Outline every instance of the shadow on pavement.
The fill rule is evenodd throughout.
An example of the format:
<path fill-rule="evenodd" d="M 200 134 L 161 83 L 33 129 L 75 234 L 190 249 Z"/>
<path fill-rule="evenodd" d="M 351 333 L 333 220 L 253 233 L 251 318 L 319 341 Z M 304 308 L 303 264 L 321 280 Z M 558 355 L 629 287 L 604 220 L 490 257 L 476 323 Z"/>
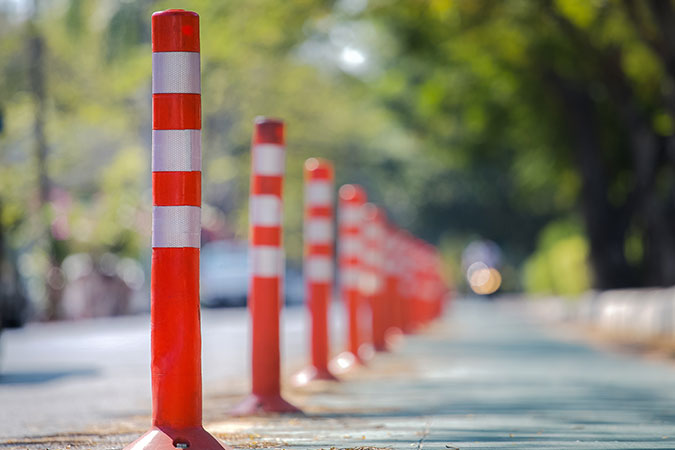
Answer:
<path fill-rule="evenodd" d="M 57 380 L 63 378 L 73 376 L 94 376 L 99 372 L 94 369 L 72 369 L 72 370 L 29 372 L 10 372 L 0 373 L 0 385 L 39 384 Z"/>

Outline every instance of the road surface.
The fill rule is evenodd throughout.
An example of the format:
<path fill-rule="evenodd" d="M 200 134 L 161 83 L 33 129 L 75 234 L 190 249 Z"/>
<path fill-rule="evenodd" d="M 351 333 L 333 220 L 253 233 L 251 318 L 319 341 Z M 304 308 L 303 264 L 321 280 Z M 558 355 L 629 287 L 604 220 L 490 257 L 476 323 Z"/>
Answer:
<path fill-rule="evenodd" d="M 34 434 L 43 435 L 65 431 L 77 431 L 98 423 L 120 417 L 149 414 L 151 408 L 149 360 L 150 356 L 149 315 L 140 315 L 74 322 L 36 323 L 17 330 L 6 330 L 0 339 L 0 439 Z M 230 383 L 243 382 L 249 371 L 249 320 L 247 311 L 242 308 L 202 309 L 203 359 L 203 384 L 206 391 L 223 390 Z M 282 350 L 287 370 L 302 363 L 306 350 L 306 312 L 302 307 L 285 308 L 282 318 L 283 327 Z M 336 321 L 334 342 L 340 340 Z M 335 308 L 335 318 L 339 321 L 339 308 Z"/>
<path fill-rule="evenodd" d="M 296 450 L 347 448 L 411 450 L 498 449 L 675 449 L 675 367 L 672 362 L 601 350 L 574 335 L 565 335 L 562 330 L 523 315 L 524 309 L 511 304 L 458 302 L 449 316 L 429 332 L 409 338 L 393 353 L 376 357 L 367 368 L 346 376 L 343 383 L 309 390 L 290 390 L 288 398 L 305 411 L 308 417 L 230 418 L 226 413 L 238 398 L 225 395 L 222 380 L 248 372 L 244 346 L 234 345 L 246 336 L 245 312 L 228 310 L 206 311 L 204 323 L 205 355 L 206 427 L 218 437 L 238 448 L 283 448 Z M 4 435 L 48 435 L 47 427 L 62 432 L 73 427 L 73 419 L 115 423 L 115 418 L 148 413 L 147 318 L 136 317 L 76 324 L 39 325 L 9 334 L 5 346 L 7 374 L 0 383 L 1 422 Z M 53 448 L 91 449 L 120 448 L 147 429 L 147 416 L 126 430 L 13 441 L 0 448 Z M 302 310 L 287 312 L 286 359 L 300 358 L 304 352 Z M 43 359 L 39 365 L 30 353 L 38 347 Z M 65 362 L 62 355 L 79 353 Z M 243 349 L 228 353 L 230 347 Z"/>

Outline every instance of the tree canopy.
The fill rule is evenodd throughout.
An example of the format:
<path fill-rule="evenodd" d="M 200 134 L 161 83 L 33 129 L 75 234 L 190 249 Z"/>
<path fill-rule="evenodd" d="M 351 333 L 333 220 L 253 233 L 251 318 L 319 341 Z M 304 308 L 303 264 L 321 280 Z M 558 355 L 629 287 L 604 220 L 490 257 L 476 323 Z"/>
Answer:
<path fill-rule="evenodd" d="M 246 237 L 250 133 L 255 115 L 281 116 L 288 124 L 288 154 L 285 193 L 286 246 L 291 260 L 301 260 L 302 160 L 313 155 L 334 160 L 338 181 L 362 183 L 373 200 L 385 206 L 392 221 L 443 247 L 454 268 L 464 246 L 473 239 L 492 239 L 503 249 L 505 288 L 575 293 L 586 289 L 675 283 L 675 187 L 673 125 L 675 110 L 675 14 L 670 0 L 444 0 L 406 1 L 326 0 L 221 2 L 213 0 L 188 0 L 181 5 L 201 15 L 203 118 L 204 233 L 207 239 Z M 3 125 L 0 140 L 0 200 L 2 253 L 28 281 L 31 296 L 48 302 L 50 283 L 58 291 L 61 263 L 69 253 L 115 254 L 147 261 L 150 201 L 150 14 L 172 5 L 163 1 L 120 2 L 71 0 L 16 9 L 21 2 L 0 2 L 0 109 Z"/>

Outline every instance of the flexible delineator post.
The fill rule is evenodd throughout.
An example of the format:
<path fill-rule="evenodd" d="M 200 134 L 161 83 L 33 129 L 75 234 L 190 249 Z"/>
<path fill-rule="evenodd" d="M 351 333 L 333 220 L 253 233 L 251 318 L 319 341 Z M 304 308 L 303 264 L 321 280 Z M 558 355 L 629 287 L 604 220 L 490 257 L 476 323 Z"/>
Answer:
<path fill-rule="evenodd" d="M 152 85 L 153 99 L 152 170 L 153 207 L 152 218 L 151 319 L 151 362 L 153 409 L 151 430 L 126 448 L 131 449 L 187 448 L 220 449 L 227 448 L 204 430 L 202 424 L 201 349 L 199 295 L 199 272 L 201 192 L 201 111 L 199 18 L 196 13 L 180 10 L 168 10 L 152 14 Z"/>
<path fill-rule="evenodd" d="M 438 296 L 436 269 L 433 256 L 434 250 L 433 246 L 417 238 L 415 242 L 414 258 L 416 262 L 416 269 L 415 274 L 417 287 L 415 298 L 415 304 L 413 316 L 413 320 L 416 330 L 426 326 L 433 320 Z"/>
<path fill-rule="evenodd" d="M 346 310 L 347 328 L 347 350 L 338 355 L 331 363 L 331 369 L 337 373 L 343 372 L 349 369 L 356 363 L 364 364 L 362 347 L 364 343 L 364 337 L 360 331 L 363 324 L 362 310 L 363 302 L 359 286 L 362 274 L 363 239 L 362 233 L 363 227 L 363 207 L 366 202 L 366 193 L 359 185 L 346 184 L 339 189 L 338 216 L 338 242 L 339 286 L 342 299 Z"/>
<path fill-rule="evenodd" d="M 282 204 L 282 187 L 285 168 L 285 150 L 284 123 L 276 119 L 257 117 L 255 123 L 252 145 L 252 164 L 249 211 L 249 257 L 250 280 L 248 306 L 251 315 L 252 351 L 252 393 L 232 411 L 236 415 L 248 415 L 269 412 L 300 412 L 297 408 L 286 401 L 281 397 L 280 336 L 280 314 L 283 301 L 281 289 L 283 281 Z"/>
<path fill-rule="evenodd" d="M 369 303 L 371 310 L 371 330 L 373 347 L 377 351 L 387 351 L 386 338 L 387 318 L 388 314 L 384 288 L 384 258 L 385 234 L 386 233 L 384 212 L 374 204 L 369 203 L 364 206 L 364 220 L 363 237 L 364 243 L 362 276 L 360 286 L 362 294 Z"/>
<path fill-rule="evenodd" d="M 299 385 L 305 384 L 312 380 L 337 380 L 328 367 L 330 354 L 328 317 L 332 290 L 334 266 L 333 259 L 334 235 L 334 173 L 332 164 L 328 161 L 318 158 L 309 158 L 304 165 L 305 192 L 304 217 L 304 272 L 306 299 L 311 321 L 311 365 L 294 376 L 294 384 Z"/>
<path fill-rule="evenodd" d="M 387 224 L 385 235 L 386 236 L 384 250 L 384 275 L 385 319 L 385 336 L 388 344 L 392 344 L 399 338 L 402 333 L 402 310 L 401 297 L 399 292 L 401 275 L 401 260 L 403 256 L 400 252 L 399 234 L 395 226 Z"/>
<path fill-rule="evenodd" d="M 399 294 L 401 298 L 401 328 L 405 334 L 410 334 L 414 332 L 414 306 L 416 285 L 415 270 L 414 249 L 413 236 L 408 232 L 404 230 L 401 233 L 400 250 L 401 260 L 400 258 L 401 272 L 399 284 Z"/>

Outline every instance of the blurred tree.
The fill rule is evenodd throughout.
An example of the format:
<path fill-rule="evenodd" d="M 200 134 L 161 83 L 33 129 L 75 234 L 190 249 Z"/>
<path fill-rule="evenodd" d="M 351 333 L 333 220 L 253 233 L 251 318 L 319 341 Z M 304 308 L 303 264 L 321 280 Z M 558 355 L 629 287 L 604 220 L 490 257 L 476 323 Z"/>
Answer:
<path fill-rule="evenodd" d="M 468 178 L 467 189 L 478 190 L 476 210 L 480 216 L 467 219 L 476 231 L 509 246 L 531 251 L 537 231 L 551 218 L 581 213 L 590 245 L 589 256 L 594 273 L 593 283 L 597 288 L 675 284 L 675 174 L 673 170 L 673 60 L 673 5 L 670 0 L 624 1 L 543 0 L 538 2 L 522 1 L 430 0 L 422 3 L 373 1 L 366 16 L 387 28 L 399 47 L 378 81 L 381 101 L 399 116 L 401 122 L 424 137 L 427 146 L 436 150 L 439 159 Z M 434 203 L 431 217 L 447 216 L 447 220 L 427 220 L 433 234 L 443 232 L 447 225 L 456 230 L 471 210 L 461 204 L 472 196 L 461 195 Z M 432 191 L 459 191 L 452 178 L 433 180 Z M 626 258 L 627 240 L 642 239 L 642 256 Z"/>
<path fill-rule="evenodd" d="M 119 2 L 70 0 L 58 3 L 44 3 L 39 15 L 28 22 L 24 15 L 2 14 L 0 51 L 3 61 L 0 89 L 7 114 L 7 131 L 0 143 L 3 175 L 0 179 L 0 200 L 4 201 L 3 224 L 13 224 L 6 242 L 20 254 L 19 265 L 33 297 L 47 310 L 48 274 L 55 275 L 52 281 L 67 282 L 57 265 L 68 253 L 83 252 L 95 255 L 110 253 L 137 258 L 147 257 L 150 226 L 150 104 L 151 94 L 150 12 L 174 5 L 155 1 Z M 226 4 L 213 0 L 193 0 L 181 5 L 201 14 L 203 115 L 203 181 L 206 236 L 246 238 L 250 135 L 255 115 L 281 116 L 288 124 L 286 203 L 286 246 L 292 263 L 301 260 L 302 162 L 311 155 L 334 159 L 342 181 L 365 180 L 374 188 L 378 184 L 370 168 L 376 166 L 384 177 L 409 157 L 404 150 L 411 142 L 380 106 L 365 94 L 367 90 L 339 74 L 329 74 L 301 57 L 299 50 L 307 36 L 305 25 L 329 16 L 331 4 L 320 0 L 278 3 L 271 0 L 254 0 L 241 4 Z M 30 52 L 23 51 L 30 38 L 17 32 L 30 26 L 41 34 L 42 79 L 31 77 Z M 50 151 L 39 153 L 45 171 L 31 164 L 31 143 L 37 139 Z M 55 244 L 58 257 L 51 259 L 49 248 L 38 245 L 45 229 Z M 32 109 L 38 80 L 44 83 L 38 115 Z M 35 214 L 42 198 L 46 199 L 45 215 Z M 34 122 L 37 118 L 43 126 L 39 134 Z M 397 186 L 397 195 L 405 194 L 405 186 Z M 49 269 L 50 261 L 56 261 L 57 272 Z M 374 198 L 381 198 L 379 191 L 373 188 Z M 39 186 L 47 186 L 46 198 Z"/>

